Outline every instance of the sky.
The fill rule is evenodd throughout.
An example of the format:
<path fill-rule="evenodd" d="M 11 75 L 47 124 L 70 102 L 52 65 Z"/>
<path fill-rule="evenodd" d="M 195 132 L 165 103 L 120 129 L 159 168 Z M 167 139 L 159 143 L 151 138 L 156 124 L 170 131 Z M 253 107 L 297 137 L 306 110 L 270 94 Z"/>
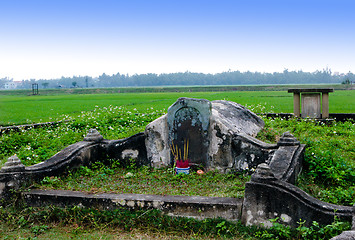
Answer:
<path fill-rule="evenodd" d="M 0 78 L 9 77 L 17 81 L 25 79 L 47 79 L 76 76 L 89 76 L 96 77 L 104 73 L 109 75 L 118 73 L 123 74 L 165 73 L 186 72 L 217 73 L 226 71 L 281 72 L 285 70 L 312 72 L 329 68 L 332 72 L 355 73 L 355 1 L 350 0 L 163 0 L 33 0 L 0 0 Z"/>

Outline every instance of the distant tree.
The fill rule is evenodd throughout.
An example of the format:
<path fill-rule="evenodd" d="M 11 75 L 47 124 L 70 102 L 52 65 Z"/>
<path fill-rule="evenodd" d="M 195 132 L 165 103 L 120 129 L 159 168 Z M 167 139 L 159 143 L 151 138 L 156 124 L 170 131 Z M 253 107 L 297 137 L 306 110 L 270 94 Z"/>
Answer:
<path fill-rule="evenodd" d="M 49 84 L 48 82 L 43 82 L 42 84 L 43 88 L 47 88 Z"/>
<path fill-rule="evenodd" d="M 342 80 L 342 84 L 349 85 L 350 85 L 350 81 L 349 78 L 346 78 L 343 82 Z"/>
<path fill-rule="evenodd" d="M 104 73 L 100 76 L 96 78 L 85 76 L 62 77 L 58 79 L 41 79 L 39 82 L 45 88 L 50 87 L 61 86 L 66 88 L 83 86 L 90 87 L 118 87 L 141 86 L 155 86 L 188 85 L 230 85 L 285 84 L 299 84 L 312 83 L 316 84 L 323 83 L 340 83 L 345 80 L 344 84 L 351 84 L 355 82 L 355 74 L 350 72 L 345 75 L 333 75 L 330 69 L 326 68 L 321 71 L 309 72 L 303 72 L 302 70 L 294 71 L 285 68 L 283 72 L 268 73 L 245 71 L 247 72 L 233 71 L 228 71 L 220 73 L 210 74 L 198 73 L 186 71 L 187 72 L 168 73 L 156 74 L 152 73 L 131 75 L 118 73 L 110 75 Z M 31 88 L 31 84 L 36 80 L 29 79 L 23 81 L 22 88 Z M 0 89 L 9 79 L 0 79 Z M 43 84 L 49 82 L 48 86 Z M 55 84 L 50 81 L 55 80 Z"/>

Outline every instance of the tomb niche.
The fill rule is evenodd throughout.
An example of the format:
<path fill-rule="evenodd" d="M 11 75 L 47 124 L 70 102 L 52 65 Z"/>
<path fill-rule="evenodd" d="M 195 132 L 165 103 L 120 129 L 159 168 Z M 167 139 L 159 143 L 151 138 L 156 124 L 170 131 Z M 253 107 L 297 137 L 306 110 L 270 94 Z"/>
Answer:
<path fill-rule="evenodd" d="M 180 159 L 188 159 L 191 165 L 196 165 L 207 166 L 209 140 L 208 131 L 211 112 L 211 102 L 204 99 L 190 100 L 192 99 L 182 98 L 174 104 L 168 109 L 168 118 L 167 118 L 169 137 L 168 136 L 169 147 L 176 150 Z M 173 154 L 170 154 L 170 161 L 172 165 L 175 160 Z"/>

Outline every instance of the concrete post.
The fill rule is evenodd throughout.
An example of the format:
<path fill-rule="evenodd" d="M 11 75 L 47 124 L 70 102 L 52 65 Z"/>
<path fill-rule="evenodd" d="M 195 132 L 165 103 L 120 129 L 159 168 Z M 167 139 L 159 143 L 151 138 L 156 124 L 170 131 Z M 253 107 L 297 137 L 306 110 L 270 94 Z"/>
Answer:
<path fill-rule="evenodd" d="M 323 92 L 322 95 L 322 118 L 324 119 L 329 117 L 329 94 L 327 92 Z"/>
<path fill-rule="evenodd" d="M 293 93 L 293 97 L 294 115 L 296 117 L 300 117 L 300 93 L 296 92 Z"/>

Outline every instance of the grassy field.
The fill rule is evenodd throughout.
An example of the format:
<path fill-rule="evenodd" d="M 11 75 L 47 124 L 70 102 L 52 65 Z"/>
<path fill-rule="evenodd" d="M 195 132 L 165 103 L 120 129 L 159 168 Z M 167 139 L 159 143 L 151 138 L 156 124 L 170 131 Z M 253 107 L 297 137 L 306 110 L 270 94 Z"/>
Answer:
<path fill-rule="evenodd" d="M 152 107 L 161 110 L 166 109 L 180 97 L 202 98 L 210 100 L 219 100 L 223 99 L 239 103 L 245 106 L 253 108 L 254 112 L 262 112 L 291 113 L 293 110 L 293 98 L 291 94 L 286 91 L 225 91 L 221 92 L 183 92 L 139 93 L 91 94 L 75 94 L 35 96 L 21 95 L 0 95 L 0 126 L 16 125 L 21 124 L 54 121 L 61 115 L 65 114 L 75 117 L 82 111 L 92 111 L 97 106 L 102 107 L 106 107 L 110 105 L 117 106 L 125 106 L 129 109 L 135 109 L 142 111 Z M 330 113 L 355 113 L 355 91 L 349 90 L 344 91 L 337 91 L 329 95 Z"/>
<path fill-rule="evenodd" d="M 286 91 L 291 88 L 332 88 L 335 90 L 348 90 L 355 89 L 352 85 L 336 84 L 300 84 L 298 85 L 295 84 L 291 85 L 237 85 L 195 86 L 163 86 L 141 87 L 123 87 L 101 88 L 75 88 L 39 89 L 39 95 L 56 95 L 79 94 L 99 94 L 122 93 L 141 93 L 164 92 L 209 92 L 232 91 Z M 32 95 L 32 89 L 22 89 L 20 90 L 0 90 L 0 95 Z"/>

